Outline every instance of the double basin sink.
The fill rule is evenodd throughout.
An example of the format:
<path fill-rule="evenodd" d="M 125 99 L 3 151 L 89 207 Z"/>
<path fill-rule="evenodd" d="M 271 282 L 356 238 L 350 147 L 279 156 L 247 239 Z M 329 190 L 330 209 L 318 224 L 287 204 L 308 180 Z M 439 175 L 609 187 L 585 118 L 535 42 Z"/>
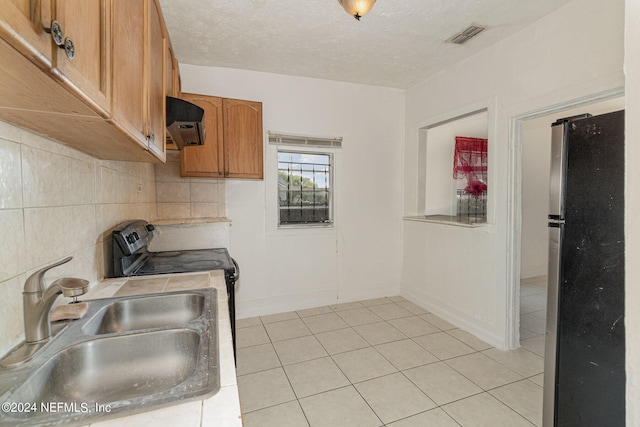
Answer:
<path fill-rule="evenodd" d="M 119 416 L 141 412 L 187 401 L 203 399 L 219 391 L 219 371 L 215 289 L 110 298 L 91 301 L 89 311 L 82 319 L 71 322 L 28 362 L 16 368 L 0 368 L 0 427 L 23 423 L 27 425 L 82 425 Z"/>

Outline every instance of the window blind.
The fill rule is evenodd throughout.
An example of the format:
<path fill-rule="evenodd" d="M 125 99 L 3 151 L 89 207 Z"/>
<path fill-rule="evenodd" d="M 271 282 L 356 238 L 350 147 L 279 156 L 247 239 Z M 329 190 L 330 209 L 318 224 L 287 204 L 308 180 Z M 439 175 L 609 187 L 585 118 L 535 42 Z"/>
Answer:
<path fill-rule="evenodd" d="M 285 145 L 304 146 L 326 148 L 341 148 L 342 137 L 332 138 L 315 137 L 298 135 L 283 134 L 270 131 L 268 133 L 269 144 L 278 145 Z"/>

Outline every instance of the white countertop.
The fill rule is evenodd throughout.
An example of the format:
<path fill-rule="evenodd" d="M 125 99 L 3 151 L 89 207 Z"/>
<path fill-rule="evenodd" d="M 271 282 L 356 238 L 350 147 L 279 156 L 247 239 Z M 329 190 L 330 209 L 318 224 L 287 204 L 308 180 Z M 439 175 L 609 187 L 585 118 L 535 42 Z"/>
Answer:
<path fill-rule="evenodd" d="M 216 288 L 218 299 L 217 314 L 220 378 L 220 391 L 208 399 L 179 404 L 130 416 L 125 416 L 102 422 L 93 423 L 90 427 L 113 427 L 117 426 L 138 427 L 174 426 L 187 427 L 221 426 L 230 427 L 242 427 L 242 422 L 233 352 L 226 288 L 223 271 L 217 271 L 177 274 L 172 274 L 127 278 L 107 279 L 92 287 L 87 294 L 83 296 L 82 301 L 125 295 L 131 295 L 212 287 Z"/>

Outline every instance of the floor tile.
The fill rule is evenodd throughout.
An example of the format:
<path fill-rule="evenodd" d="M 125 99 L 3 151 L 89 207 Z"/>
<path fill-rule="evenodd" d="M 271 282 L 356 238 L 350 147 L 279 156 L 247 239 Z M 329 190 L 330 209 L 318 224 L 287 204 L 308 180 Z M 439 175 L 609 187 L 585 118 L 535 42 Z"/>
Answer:
<path fill-rule="evenodd" d="M 298 319 L 299 317 L 296 312 L 284 312 L 286 313 L 281 313 L 263 316 L 260 317 L 262 323 L 266 325 L 266 324 L 284 321 L 287 320 L 291 320 Z"/>
<path fill-rule="evenodd" d="M 468 332 L 456 328 L 456 329 L 447 330 L 446 332 L 450 335 L 466 344 L 476 350 L 479 351 L 487 349 L 492 348 L 492 346 L 478 338 Z"/>
<path fill-rule="evenodd" d="M 353 309 L 337 312 L 337 313 L 345 322 L 351 326 L 356 326 L 371 323 L 378 322 L 382 320 L 382 319 L 370 310 L 364 307 Z"/>
<path fill-rule="evenodd" d="M 531 331 L 525 328 L 521 325 L 519 329 L 520 335 L 521 345 L 523 340 L 537 337 L 542 336 L 542 335 L 533 331 Z"/>
<path fill-rule="evenodd" d="M 404 301 L 396 302 L 396 304 L 415 315 L 428 314 L 429 314 L 429 311 L 417 305 L 412 302 L 408 301 Z"/>
<path fill-rule="evenodd" d="M 526 339 L 521 339 L 521 346 L 530 351 L 544 358 L 545 352 L 545 335 L 540 335 L 538 336 Z"/>
<path fill-rule="evenodd" d="M 365 400 L 378 416 L 385 424 L 394 421 L 434 408 L 437 405 L 423 393 L 401 373 L 396 373 L 356 384 L 356 388 Z"/>
<path fill-rule="evenodd" d="M 311 331 L 315 334 L 328 331 L 346 328 L 350 326 L 342 320 L 338 315 L 333 312 L 329 313 L 313 316 L 304 318 L 303 321 Z"/>
<path fill-rule="evenodd" d="M 468 379 L 450 367 L 442 362 L 439 362 L 403 371 L 404 374 L 437 404 L 441 405 L 473 395 L 482 392 L 482 389 L 473 383 Z"/>
<path fill-rule="evenodd" d="M 386 425 L 389 427 L 460 427 L 460 425 L 453 420 L 446 412 L 439 408 L 435 408 L 426 412 L 395 422 Z"/>
<path fill-rule="evenodd" d="M 448 404 L 442 408 L 461 425 L 465 427 L 495 427 L 499 426 L 520 427 L 531 427 L 533 424 L 517 413 L 499 401 L 488 393 L 483 393 Z"/>
<path fill-rule="evenodd" d="M 282 368 L 278 368 L 270 370 L 263 371 L 238 377 L 238 386 L 242 411 L 249 412 L 287 402 L 295 400 L 296 397 L 290 385 L 289 381 Z"/>
<path fill-rule="evenodd" d="M 370 345 L 354 330 L 350 328 L 348 329 L 344 329 L 322 333 L 315 335 L 318 340 L 329 354 L 331 355 L 366 347 Z"/>
<path fill-rule="evenodd" d="M 544 385 L 544 374 L 540 374 L 528 378 L 528 379 L 541 387 L 545 386 Z"/>
<path fill-rule="evenodd" d="M 485 390 L 488 390 L 523 379 L 523 377 L 510 369 L 486 356 L 480 353 L 471 354 L 447 360 L 445 363 Z"/>
<path fill-rule="evenodd" d="M 394 302 L 385 297 L 381 297 L 383 298 L 378 298 L 360 301 L 360 303 L 364 306 L 369 307 L 386 304 L 392 303 Z"/>
<path fill-rule="evenodd" d="M 530 313 L 528 314 L 521 314 L 520 319 L 520 326 L 541 335 L 545 333 L 546 327 L 546 320 L 535 313 Z"/>
<path fill-rule="evenodd" d="M 406 339 L 407 337 L 388 323 L 389 322 L 377 322 L 353 327 L 354 330 L 366 340 L 369 344 L 374 345 Z"/>
<path fill-rule="evenodd" d="M 482 352 L 482 353 L 523 376 L 527 377 L 542 373 L 544 370 L 544 359 L 541 357 L 525 349 L 521 348 L 509 351 L 504 351 L 493 348 Z"/>
<path fill-rule="evenodd" d="M 435 315 L 435 314 L 430 313 L 428 314 L 420 315 L 420 317 L 435 326 L 442 330 L 447 330 L 457 328 L 454 325 Z"/>
<path fill-rule="evenodd" d="M 387 322 L 409 337 L 414 337 L 439 332 L 441 330 L 417 316 L 412 316 L 410 317 L 406 317 L 390 320 Z"/>
<path fill-rule="evenodd" d="M 310 335 L 308 336 L 275 342 L 273 345 L 276 352 L 282 364 L 286 365 L 324 357 L 328 355 L 324 348 L 315 337 Z"/>
<path fill-rule="evenodd" d="M 546 294 L 537 294 L 535 295 L 521 296 L 520 301 L 520 313 L 523 314 L 539 311 L 546 311 Z"/>
<path fill-rule="evenodd" d="M 359 302 L 348 302 L 346 303 L 341 303 L 329 306 L 333 311 L 338 312 L 342 311 L 347 310 L 355 309 L 364 307 L 364 305 Z"/>
<path fill-rule="evenodd" d="M 236 330 L 236 344 L 237 348 L 241 348 L 258 345 L 265 344 L 270 342 L 269 337 L 266 332 L 263 326 L 261 325 L 251 326 Z"/>
<path fill-rule="evenodd" d="M 366 348 L 339 354 L 332 356 L 336 363 L 352 383 L 356 383 L 396 372 L 398 370 L 371 346 Z"/>
<path fill-rule="evenodd" d="M 413 338 L 413 340 L 435 356 L 442 360 L 443 360 L 475 352 L 475 350 L 444 332 L 437 333 Z"/>
<path fill-rule="evenodd" d="M 397 341 L 378 345 L 374 347 L 389 361 L 399 370 L 404 370 L 440 361 L 437 358 L 410 339 L 405 340 Z"/>
<path fill-rule="evenodd" d="M 271 343 L 255 346 L 237 349 L 236 360 L 236 371 L 237 375 L 243 375 L 255 372 L 263 371 L 281 366 L 277 355 Z"/>
<path fill-rule="evenodd" d="M 391 297 L 386 297 L 390 300 L 397 303 L 400 302 L 405 302 L 407 301 L 404 297 L 400 296 L 393 296 Z"/>
<path fill-rule="evenodd" d="M 542 426 L 543 388 L 540 386 L 528 380 L 522 380 L 490 391 L 491 396 L 492 395 L 537 426 Z"/>
<path fill-rule="evenodd" d="M 311 335 L 311 332 L 300 318 L 292 320 L 281 321 L 274 323 L 266 324 L 265 328 L 272 342 L 295 338 L 304 336 Z"/>
<path fill-rule="evenodd" d="M 385 320 L 388 320 L 412 316 L 413 314 L 393 302 L 392 304 L 386 304 L 367 307 L 381 318 Z"/>
<path fill-rule="evenodd" d="M 298 398 L 304 397 L 339 388 L 350 385 L 349 381 L 330 356 L 323 358 L 286 366 L 284 368 L 295 393 Z"/>
<path fill-rule="evenodd" d="M 334 427 L 338 426 L 351 427 L 380 427 L 382 423 L 369 406 L 355 389 L 353 386 L 343 388 L 300 399 L 300 403 L 307 418 L 313 427 Z"/>
<path fill-rule="evenodd" d="M 236 321 L 236 327 L 237 329 L 244 328 L 250 326 L 257 326 L 262 324 L 260 317 L 254 317 L 250 318 L 238 319 Z"/>
<path fill-rule="evenodd" d="M 321 306 L 323 307 L 318 307 L 301 310 L 297 310 L 297 314 L 302 318 L 313 316 L 321 314 L 332 313 L 333 311 L 327 306 Z"/>
<path fill-rule="evenodd" d="M 293 401 L 249 413 L 243 414 L 243 423 L 244 427 L 308 427 L 309 425 L 298 401 Z"/>

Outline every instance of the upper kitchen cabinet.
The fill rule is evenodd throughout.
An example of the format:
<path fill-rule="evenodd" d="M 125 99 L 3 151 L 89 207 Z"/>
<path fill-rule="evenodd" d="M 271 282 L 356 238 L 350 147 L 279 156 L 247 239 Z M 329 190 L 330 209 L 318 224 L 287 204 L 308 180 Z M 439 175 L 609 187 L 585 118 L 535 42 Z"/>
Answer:
<path fill-rule="evenodd" d="M 262 123 L 262 104 L 258 102 L 230 99 L 223 99 L 223 108 L 224 145 L 225 167 L 225 177 L 238 178 L 263 179 L 263 146 Z"/>
<path fill-rule="evenodd" d="M 114 124 L 120 127 L 143 148 L 148 150 L 161 160 L 165 158 L 165 50 L 168 42 L 160 8 L 155 0 L 112 0 L 112 37 L 111 50 L 113 66 L 112 114 L 111 119 Z"/>
<path fill-rule="evenodd" d="M 183 98 L 199 106 L 205 110 L 205 120 L 206 134 L 205 143 L 201 146 L 190 146 L 183 148 L 181 155 L 181 175 L 187 177 L 206 177 L 229 178 L 263 179 L 263 146 L 262 123 L 262 104 L 258 102 L 214 97 L 201 95 L 183 94 Z"/>
<path fill-rule="evenodd" d="M 42 69 L 50 69 L 52 65 L 52 41 L 51 36 L 48 32 L 52 21 L 52 4 L 51 0 L 36 1 L 32 0 L 5 0 L 2 5 L 0 13 L 0 37 Z"/>
<path fill-rule="evenodd" d="M 62 35 L 58 36 L 53 23 L 51 29 L 54 53 L 53 58 L 53 73 L 70 91 L 75 92 L 89 104 L 101 117 L 109 117 L 109 51 L 107 42 L 110 28 L 110 18 L 107 0 L 55 0 L 54 20 L 59 26 Z"/>
<path fill-rule="evenodd" d="M 68 90 L 73 93 L 100 116 L 107 117 L 109 105 L 108 97 L 109 91 L 108 84 L 109 58 L 106 43 L 109 27 L 109 18 L 106 7 L 106 0 L 10 0 L 3 3 L 0 13 L 0 37 L 40 68 L 48 72 Z M 32 109 L 41 109 L 36 100 Z M 20 104 L 19 108 L 29 107 Z"/>
<path fill-rule="evenodd" d="M 0 9 L 0 74 L 0 119 L 54 139 L 102 159 L 156 162 L 165 160 L 165 95 L 167 88 L 167 58 L 171 48 L 161 9 L 157 0 L 7 0 Z"/>

